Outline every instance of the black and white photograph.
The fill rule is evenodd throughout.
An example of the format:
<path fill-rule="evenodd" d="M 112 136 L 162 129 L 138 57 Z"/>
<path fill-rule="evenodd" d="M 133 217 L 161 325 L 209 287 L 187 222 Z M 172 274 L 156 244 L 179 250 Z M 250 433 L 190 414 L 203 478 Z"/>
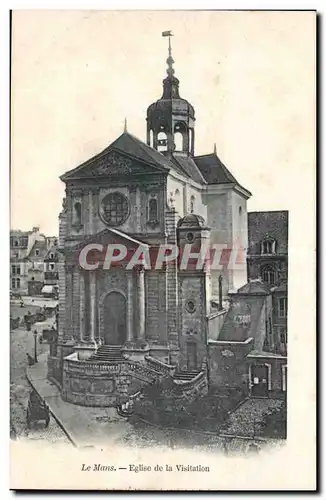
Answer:
<path fill-rule="evenodd" d="M 15 10 L 11 12 L 10 305 L 10 430 L 11 489 L 161 490 L 314 489 L 315 334 L 315 159 L 316 11 L 185 11 Z M 296 470 L 288 470 L 292 453 L 295 457 L 302 438 L 302 459 Z M 56 474 L 46 472 L 49 459 Z"/>

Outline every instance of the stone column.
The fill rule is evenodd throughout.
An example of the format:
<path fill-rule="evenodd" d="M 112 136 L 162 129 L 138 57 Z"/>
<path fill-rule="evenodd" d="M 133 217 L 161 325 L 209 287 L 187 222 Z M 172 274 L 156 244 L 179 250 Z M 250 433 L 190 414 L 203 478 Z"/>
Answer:
<path fill-rule="evenodd" d="M 93 193 L 90 189 L 89 194 L 89 198 L 88 203 L 89 207 L 88 220 L 88 232 L 89 234 L 93 234 L 94 233 L 93 228 Z"/>
<path fill-rule="evenodd" d="M 90 342 L 93 343 L 95 342 L 96 330 L 96 272 L 91 270 L 90 275 L 90 285 L 89 289 L 90 297 Z"/>
<path fill-rule="evenodd" d="M 133 331 L 133 275 L 132 270 L 131 272 L 127 272 L 127 342 L 133 341 L 133 336 L 134 338 Z"/>
<path fill-rule="evenodd" d="M 140 269 L 137 273 L 137 298 L 138 306 L 137 308 L 139 312 L 139 322 L 137 335 L 137 339 L 141 340 L 145 340 L 145 286 L 144 269 Z"/>
<path fill-rule="evenodd" d="M 87 276 L 87 280 L 84 272 L 80 272 L 80 340 L 79 345 L 77 345 L 75 349 L 78 355 L 78 360 L 86 360 L 96 351 L 97 345 L 95 341 L 95 321 L 96 317 L 95 296 L 92 292 L 96 286 L 96 280 L 95 273 L 91 272 L 91 274 Z M 90 311 L 86 311 L 86 307 L 89 307 Z"/>
<path fill-rule="evenodd" d="M 80 306 L 79 310 L 80 324 L 79 326 L 80 330 L 79 337 L 81 342 L 85 340 L 86 333 L 85 332 L 85 301 L 85 280 L 84 273 L 80 272 L 79 278 L 80 284 L 80 288 L 79 292 L 80 298 L 79 306 Z"/>

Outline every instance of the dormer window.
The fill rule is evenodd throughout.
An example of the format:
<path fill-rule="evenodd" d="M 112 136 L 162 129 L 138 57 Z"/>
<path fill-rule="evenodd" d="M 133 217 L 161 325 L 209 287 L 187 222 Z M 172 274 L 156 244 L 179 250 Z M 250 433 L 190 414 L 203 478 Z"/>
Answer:
<path fill-rule="evenodd" d="M 38 256 L 39 256 L 39 251 L 37 248 L 35 251 L 35 255 Z"/>
<path fill-rule="evenodd" d="M 267 266 L 263 268 L 261 273 L 263 282 L 264 282 L 270 285 L 274 285 L 276 282 L 276 274 L 274 269 L 270 266 Z"/>
<path fill-rule="evenodd" d="M 261 254 L 266 255 L 275 254 L 276 252 L 276 241 L 273 239 L 267 239 L 261 242 Z"/>

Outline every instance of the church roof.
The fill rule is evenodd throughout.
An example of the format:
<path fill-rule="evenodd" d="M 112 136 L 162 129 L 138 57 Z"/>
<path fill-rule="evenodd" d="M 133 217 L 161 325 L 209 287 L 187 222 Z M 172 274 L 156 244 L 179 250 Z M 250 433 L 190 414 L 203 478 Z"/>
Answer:
<path fill-rule="evenodd" d="M 94 175 L 94 173 L 88 172 L 90 166 L 105 158 L 107 154 L 114 151 L 139 160 L 143 163 L 152 168 L 153 172 L 167 172 L 171 169 L 171 165 L 165 157 L 155 150 L 151 148 L 131 134 L 125 132 L 112 143 L 102 151 L 77 167 L 63 174 L 60 178 L 63 181 L 69 180 L 69 178 L 75 178 L 79 176 L 86 177 Z"/>
<path fill-rule="evenodd" d="M 189 156 L 185 156 L 173 155 L 172 158 L 173 165 L 176 165 L 180 170 L 180 166 L 181 167 L 183 175 L 185 174 L 196 182 L 202 184 L 206 184 L 206 181 L 193 159 Z"/>
<path fill-rule="evenodd" d="M 63 181 L 80 177 L 85 178 L 96 175 L 96 166 L 97 162 L 105 160 L 105 156 L 114 151 L 121 154 L 139 161 L 151 168 L 152 172 L 169 172 L 171 169 L 181 175 L 189 177 L 195 181 L 202 184 L 206 184 L 206 182 L 192 158 L 188 157 L 175 157 L 177 156 L 167 157 L 146 144 L 139 139 L 128 132 L 123 132 L 118 138 L 102 151 L 77 167 L 63 174 L 60 178 Z M 112 167 L 108 166 L 108 173 Z M 91 167 L 95 164 L 95 169 Z"/>
<path fill-rule="evenodd" d="M 242 187 L 236 179 L 215 153 L 207 154 L 206 155 L 196 156 L 194 160 L 200 171 L 202 175 L 205 179 L 208 184 L 236 184 L 241 187 Z M 249 195 L 252 194 L 248 191 Z"/>
<path fill-rule="evenodd" d="M 245 294 L 264 295 L 270 295 L 271 291 L 270 292 L 270 287 L 259 279 L 253 279 L 255 280 L 251 280 L 240 288 L 238 289 L 237 293 L 240 294 Z"/>
<path fill-rule="evenodd" d="M 280 283 L 281 284 L 273 288 L 271 288 L 271 292 L 287 292 L 287 283 L 284 281 Z"/>
<path fill-rule="evenodd" d="M 126 153 L 135 158 L 139 158 L 139 159 L 155 166 L 159 166 L 165 169 L 170 169 L 171 167 L 170 163 L 163 155 L 146 144 L 128 132 L 125 132 L 112 143 L 107 149 L 113 148 L 122 152 L 122 153 Z"/>

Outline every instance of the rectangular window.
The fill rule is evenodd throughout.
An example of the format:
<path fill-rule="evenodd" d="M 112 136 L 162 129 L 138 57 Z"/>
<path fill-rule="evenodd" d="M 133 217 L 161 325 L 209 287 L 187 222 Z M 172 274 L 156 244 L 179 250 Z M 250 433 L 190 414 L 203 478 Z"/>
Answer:
<path fill-rule="evenodd" d="M 54 269 L 54 264 L 50 263 L 49 266 L 49 268 L 52 272 Z"/>
<path fill-rule="evenodd" d="M 279 334 L 280 342 L 284 344 L 285 342 L 285 330 L 284 328 L 280 328 L 279 330 Z"/>
<path fill-rule="evenodd" d="M 35 255 L 38 256 L 39 255 L 39 251 L 37 248 L 35 251 Z"/>
<path fill-rule="evenodd" d="M 281 343 L 286 345 L 287 343 L 287 332 L 286 328 L 282 327 L 280 327 L 279 330 L 279 335 L 280 341 Z"/>
<path fill-rule="evenodd" d="M 13 289 L 19 289 L 20 287 L 20 278 L 12 278 L 11 283 Z"/>
<path fill-rule="evenodd" d="M 12 274 L 14 275 L 18 275 L 22 274 L 20 272 L 20 265 L 12 265 Z"/>
<path fill-rule="evenodd" d="M 279 301 L 279 317 L 285 317 L 287 313 L 287 299 L 285 298 L 280 298 Z"/>

